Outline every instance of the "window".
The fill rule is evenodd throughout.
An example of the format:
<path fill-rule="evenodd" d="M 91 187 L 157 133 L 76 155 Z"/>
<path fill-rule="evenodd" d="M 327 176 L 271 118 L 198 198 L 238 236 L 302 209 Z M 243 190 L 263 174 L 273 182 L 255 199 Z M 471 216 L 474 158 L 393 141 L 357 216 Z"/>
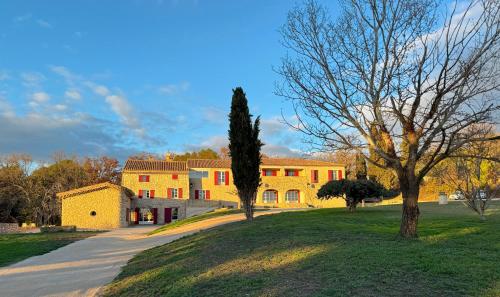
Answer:
<path fill-rule="evenodd" d="M 291 191 L 287 191 L 286 194 L 285 201 L 288 203 L 294 203 L 299 202 L 299 191 L 297 190 L 289 190 Z"/>
<path fill-rule="evenodd" d="M 263 192 L 263 203 L 276 203 L 277 201 L 277 191 L 273 190 L 267 190 Z"/>
<path fill-rule="evenodd" d="M 268 169 L 265 169 L 262 171 L 262 175 L 265 176 L 277 176 L 277 170 Z"/>
<path fill-rule="evenodd" d="M 178 178 L 178 174 L 172 174 L 172 178 L 173 180 L 177 180 Z"/>
<path fill-rule="evenodd" d="M 176 199 L 178 198 L 182 198 L 182 188 L 167 188 L 167 198 L 171 199 L 172 198 Z"/>
<path fill-rule="evenodd" d="M 139 175 L 139 182 L 149 182 L 149 175 Z"/>
<path fill-rule="evenodd" d="M 138 198 L 150 198 L 150 191 L 148 190 L 140 189 L 138 193 Z"/>
<path fill-rule="evenodd" d="M 171 216 L 172 220 L 176 220 L 178 219 L 179 209 L 177 208 L 172 208 L 172 214 Z"/>
<path fill-rule="evenodd" d="M 225 183 L 225 172 L 223 171 L 218 171 L 217 174 L 217 184 L 220 185 L 224 185 Z"/>
<path fill-rule="evenodd" d="M 328 173 L 328 179 L 329 181 L 334 180 L 339 180 L 338 176 L 339 176 L 338 170 L 329 170 Z"/>
<path fill-rule="evenodd" d="M 171 191 L 171 198 L 178 198 L 178 190 L 176 188 L 172 188 Z"/>
<path fill-rule="evenodd" d="M 292 169 L 289 169 L 285 170 L 285 176 L 298 176 L 299 174 L 298 175 L 298 170 Z"/>
<path fill-rule="evenodd" d="M 210 190 L 195 190 L 195 199 L 210 200 Z"/>
<path fill-rule="evenodd" d="M 319 174 L 318 170 L 312 170 L 311 173 L 311 182 L 314 183 L 318 183 L 319 179 Z"/>

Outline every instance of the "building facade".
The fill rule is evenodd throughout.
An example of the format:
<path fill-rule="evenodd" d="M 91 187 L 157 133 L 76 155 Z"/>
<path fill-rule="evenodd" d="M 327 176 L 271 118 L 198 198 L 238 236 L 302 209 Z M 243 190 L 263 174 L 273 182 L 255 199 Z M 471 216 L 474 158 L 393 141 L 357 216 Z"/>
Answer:
<path fill-rule="evenodd" d="M 239 207 L 239 199 L 236 188 L 233 183 L 230 160 L 189 160 L 184 162 L 163 160 L 135 160 L 129 159 L 124 166 L 121 185 L 132 191 L 136 207 L 132 215 L 131 221 L 141 223 L 145 221 L 145 215 L 153 216 L 153 223 L 168 223 L 169 209 L 163 212 L 152 209 L 165 209 L 170 208 L 178 214 L 175 218 L 184 218 L 186 206 L 191 201 L 201 200 L 208 201 L 218 201 L 225 205 L 232 205 Z M 316 198 L 317 191 L 326 181 L 342 179 L 345 175 L 345 166 L 325 161 L 298 159 L 279 159 L 263 158 L 261 166 L 261 185 L 258 190 L 256 202 L 256 207 L 280 207 L 284 208 L 305 207 L 327 207 L 336 205 L 328 205 Z M 343 201 L 336 201 L 332 204 L 343 205 Z"/>

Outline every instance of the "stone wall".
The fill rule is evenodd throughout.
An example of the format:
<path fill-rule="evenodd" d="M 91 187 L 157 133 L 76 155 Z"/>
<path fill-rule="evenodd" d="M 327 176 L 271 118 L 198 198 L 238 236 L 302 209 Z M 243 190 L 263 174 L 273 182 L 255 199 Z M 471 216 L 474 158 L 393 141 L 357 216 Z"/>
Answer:
<path fill-rule="evenodd" d="M 0 223 L 0 234 L 3 233 L 16 233 L 21 231 L 21 229 L 17 223 Z"/>

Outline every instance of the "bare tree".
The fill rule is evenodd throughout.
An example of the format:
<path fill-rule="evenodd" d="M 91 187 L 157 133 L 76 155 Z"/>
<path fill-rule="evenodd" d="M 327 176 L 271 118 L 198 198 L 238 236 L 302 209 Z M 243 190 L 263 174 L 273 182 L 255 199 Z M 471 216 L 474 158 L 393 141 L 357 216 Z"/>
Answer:
<path fill-rule="evenodd" d="M 499 2 L 494 0 L 474 1 L 463 7 L 458 4 L 443 16 L 436 12 L 444 10 L 433 0 L 345 0 L 341 2 L 340 17 L 333 22 L 325 8 L 312 1 L 291 11 L 282 30 L 282 42 L 289 51 L 278 71 L 284 80 L 277 87 L 277 93 L 293 102 L 298 121 L 290 124 L 305 134 L 312 145 L 319 149 L 350 149 L 362 154 L 370 164 L 383 168 L 390 168 L 398 179 L 403 198 L 403 207 L 400 233 L 401 237 L 416 237 L 419 213 L 418 202 L 420 184 L 427 173 L 438 163 L 451 156 L 462 146 L 468 143 L 486 141 L 473 129 L 466 129 L 478 123 L 495 123 L 494 113 L 499 110 L 498 99 L 500 68 L 498 64 L 499 44 Z M 367 153 L 369 148 L 373 149 L 383 162 L 374 161 Z"/>

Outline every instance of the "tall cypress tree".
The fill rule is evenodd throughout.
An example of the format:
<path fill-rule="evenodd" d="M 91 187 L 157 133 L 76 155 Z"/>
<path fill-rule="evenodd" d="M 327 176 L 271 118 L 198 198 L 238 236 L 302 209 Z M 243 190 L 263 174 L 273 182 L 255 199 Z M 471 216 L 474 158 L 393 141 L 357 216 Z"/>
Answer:
<path fill-rule="evenodd" d="M 251 118 L 245 93 L 241 87 L 237 87 L 233 92 L 231 107 L 231 111 L 229 115 L 230 126 L 229 129 L 229 147 L 231 159 L 231 166 L 234 183 L 237 189 L 240 200 L 244 207 L 247 220 L 252 220 L 253 216 L 257 190 L 260 184 L 260 172 L 259 168 L 261 161 L 261 156 L 260 151 L 263 144 L 259 139 L 260 125 L 260 117 L 257 117 L 253 125 Z"/>
<path fill-rule="evenodd" d="M 357 154 L 356 157 L 356 169 L 355 167 L 356 173 L 356 179 L 361 180 L 366 180 L 367 178 L 367 168 L 366 161 L 363 156 L 360 155 L 362 154 Z"/>

